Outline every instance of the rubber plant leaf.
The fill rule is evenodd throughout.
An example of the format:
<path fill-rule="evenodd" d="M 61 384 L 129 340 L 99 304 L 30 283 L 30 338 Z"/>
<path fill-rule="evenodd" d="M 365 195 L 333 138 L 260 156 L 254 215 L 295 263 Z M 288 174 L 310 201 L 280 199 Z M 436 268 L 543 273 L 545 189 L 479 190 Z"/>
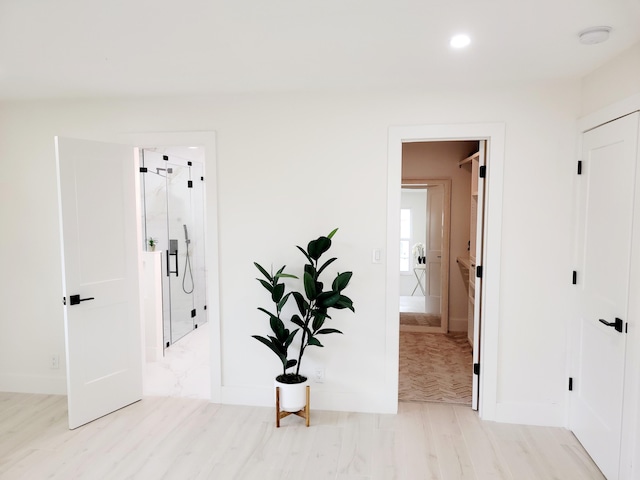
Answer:
<path fill-rule="evenodd" d="M 256 262 L 254 262 L 254 264 L 257 268 L 269 281 L 273 281 L 273 279 L 271 275 L 260 265 Z"/>
<path fill-rule="evenodd" d="M 304 280 L 305 295 L 306 293 L 307 298 L 311 301 L 315 300 L 317 296 L 316 283 L 313 277 L 306 272 L 305 271 L 303 282 Z"/>
<path fill-rule="evenodd" d="M 339 330 L 332 328 L 326 328 L 324 329 L 318 330 L 316 333 L 316 335 L 323 334 L 327 334 L 336 333 L 341 334 L 343 333 Z"/>

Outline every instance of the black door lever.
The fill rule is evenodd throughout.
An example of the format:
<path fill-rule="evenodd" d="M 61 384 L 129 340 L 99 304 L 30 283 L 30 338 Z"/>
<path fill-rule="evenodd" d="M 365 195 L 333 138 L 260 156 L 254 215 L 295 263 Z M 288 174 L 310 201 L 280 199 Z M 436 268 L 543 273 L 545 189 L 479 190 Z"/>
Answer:
<path fill-rule="evenodd" d="M 623 332 L 623 320 L 619 318 L 615 318 L 615 322 L 607 322 L 607 321 L 603 319 L 599 319 L 599 323 L 600 322 L 607 326 L 614 327 L 616 331 L 621 332 Z"/>
<path fill-rule="evenodd" d="M 96 299 L 94 297 L 90 297 L 82 299 L 81 300 L 80 295 L 70 295 L 69 300 L 70 300 L 69 304 L 72 305 L 77 305 L 84 301 L 92 300 Z"/>

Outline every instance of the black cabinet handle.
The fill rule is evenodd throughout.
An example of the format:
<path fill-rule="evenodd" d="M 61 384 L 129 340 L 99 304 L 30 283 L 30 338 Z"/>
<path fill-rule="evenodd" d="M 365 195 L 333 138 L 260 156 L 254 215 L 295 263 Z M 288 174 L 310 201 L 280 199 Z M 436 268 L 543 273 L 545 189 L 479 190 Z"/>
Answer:
<path fill-rule="evenodd" d="M 623 320 L 619 318 L 615 318 L 615 322 L 607 322 L 607 321 L 603 319 L 599 319 L 599 322 L 607 326 L 615 328 L 616 331 L 621 332 L 623 331 Z"/>
<path fill-rule="evenodd" d="M 77 305 L 84 301 L 94 300 L 95 298 L 94 297 L 90 297 L 81 299 L 79 295 L 70 295 L 69 300 L 69 304 L 72 305 Z"/>

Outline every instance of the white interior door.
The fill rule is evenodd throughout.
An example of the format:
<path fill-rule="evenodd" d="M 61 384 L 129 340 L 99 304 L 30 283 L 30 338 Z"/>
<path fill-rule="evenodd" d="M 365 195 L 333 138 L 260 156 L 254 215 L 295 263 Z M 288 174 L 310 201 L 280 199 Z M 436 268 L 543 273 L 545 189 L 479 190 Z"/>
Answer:
<path fill-rule="evenodd" d="M 425 301 L 425 312 L 429 314 L 435 314 L 440 315 L 442 311 L 442 263 L 444 208 L 444 185 L 427 186 L 427 221 L 426 244 Z"/>
<path fill-rule="evenodd" d="M 638 125 L 639 114 L 635 113 L 601 126 L 583 134 L 582 174 L 579 180 L 579 212 L 577 242 L 579 257 L 577 280 L 579 313 L 574 331 L 575 335 L 573 353 L 573 387 L 570 410 L 570 427 L 607 478 L 613 480 L 619 477 L 626 340 L 626 327 L 628 307 L 632 228 Z"/>
<path fill-rule="evenodd" d="M 479 152 L 477 164 L 475 160 L 472 166 L 472 196 L 476 196 L 476 201 L 472 201 L 472 208 L 476 208 L 476 227 L 472 231 L 475 235 L 475 251 L 470 253 L 475 256 L 475 265 L 483 266 L 484 248 L 485 181 L 486 177 L 480 179 L 480 171 L 486 168 L 486 141 L 479 141 Z M 476 276 L 473 282 L 474 287 L 473 294 L 474 298 L 473 305 L 473 330 L 472 334 L 473 340 L 473 365 L 480 365 L 480 346 L 482 299 L 482 294 L 483 278 Z M 478 410 L 478 404 L 480 376 L 474 369 L 472 388 L 472 410 Z M 475 275 L 472 270 L 471 275 Z"/>
<path fill-rule="evenodd" d="M 140 244 L 138 230 L 138 198 L 135 185 L 137 158 L 132 147 L 56 137 L 56 147 L 62 243 L 63 292 L 65 298 L 64 317 L 65 323 L 69 425 L 72 429 L 141 399 L 142 395 L 142 352 L 138 273 Z"/>

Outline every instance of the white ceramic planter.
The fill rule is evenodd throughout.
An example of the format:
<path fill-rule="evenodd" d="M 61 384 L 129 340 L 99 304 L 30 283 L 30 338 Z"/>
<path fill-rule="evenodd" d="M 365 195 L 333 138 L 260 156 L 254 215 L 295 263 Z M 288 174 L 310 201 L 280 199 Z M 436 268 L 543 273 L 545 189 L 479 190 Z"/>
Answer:
<path fill-rule="evenodd" d="M 280 387 L 280 392 L 279 396 L 280 400 L 280 410 L 288 412 L 297 412 L 303 409 L 306 405 L 306 388 L 309 383 L 308 378 L 306 382 L 295 384 L 290 384 L 282 383 L 276 380 L 274 380 L 275 387 Z"/>

